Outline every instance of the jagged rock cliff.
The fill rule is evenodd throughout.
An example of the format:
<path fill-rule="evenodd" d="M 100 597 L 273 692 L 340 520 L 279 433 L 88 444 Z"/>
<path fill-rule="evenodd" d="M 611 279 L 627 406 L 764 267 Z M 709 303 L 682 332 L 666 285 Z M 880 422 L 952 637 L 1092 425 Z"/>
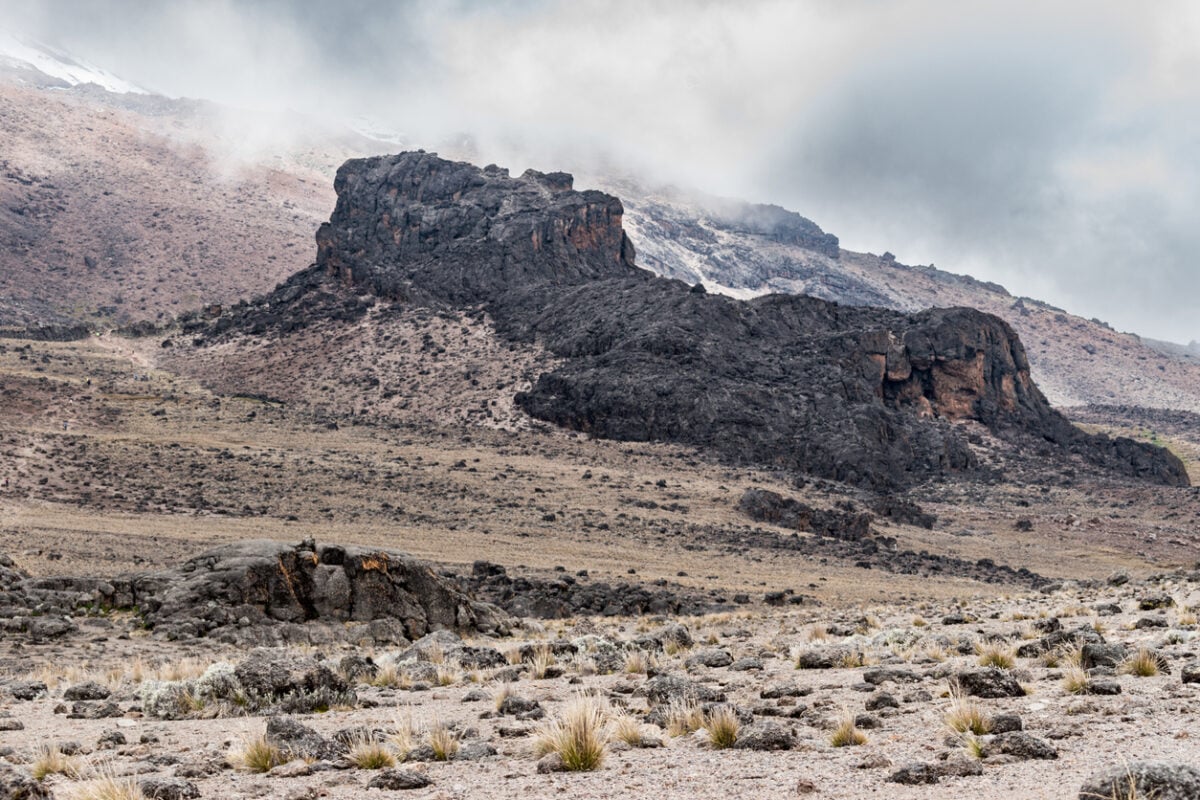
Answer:
<path fill-rule="evenodd" d="M 1051 443 L 1059 457 L 1073 453 L 1106 468 L 1172 485 L 1187 482 L 1181 462 L 1160 448 L 1082 434 L 1051 408 L 1032 381 L 1023 346 L 1011 328 L 999 318 L 969 309 L 937 309 L 912 315 L 878 308 L 849 307 L 806 296 L 772 294 L 744 302 L 655 276 L 635 266 L 633 249 L 621 226 L 621 201 L 599 192 L 574 192 L 569 175 L 528 172 L 516 179 L 497 167 L 478 168 L 421 152 L 347 162 L 337 173 L 337 208 L 318 234 L 318 263 L 282 286 L 268 303 L 241 313 L 239 324 L 262 330 L 264 313 L 286 327 L 314 292 L 331 292 L 330 285 L 391 300 L 485 310 L 504 338 L 537 343 L 562 360 L 516 400 L 532 416 L 607 438 L 642 441 L 663 440 L 700 446 L 729 462 L 778 466 L 876 489 L 904 488 L 931 476 L 974 470 L 979 465 L 959 422 L 975 421 L 1021 445 Z"/>

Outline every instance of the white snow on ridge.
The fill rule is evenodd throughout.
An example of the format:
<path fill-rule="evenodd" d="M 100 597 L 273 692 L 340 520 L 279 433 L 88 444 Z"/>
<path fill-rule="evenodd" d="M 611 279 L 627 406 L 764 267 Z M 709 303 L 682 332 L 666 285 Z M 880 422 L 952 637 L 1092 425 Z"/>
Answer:
<path fill-rule="evenodd" d="M 73 86 L 90 83 L 98 85 L 108 91 L 116 93 L 150 94 L 147 90 L 93 65 L 78 60 L 62 52 L 41 43 L 23 38 L 0 30 L 0 60 L 14 67 L 34 69 L 46 75 L 63 81 Z"/>

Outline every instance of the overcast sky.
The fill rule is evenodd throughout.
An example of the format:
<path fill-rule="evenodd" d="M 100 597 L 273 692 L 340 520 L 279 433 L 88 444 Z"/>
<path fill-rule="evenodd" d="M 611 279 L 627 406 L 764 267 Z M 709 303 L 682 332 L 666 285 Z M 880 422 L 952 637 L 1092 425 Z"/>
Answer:
<path fill-rule="evenodd" d="M 518 169 L 586 168 L 602 162 L 636 174 L 798 210 L 841 238 L 847 249 L 893 252 L 901 260 L 970 274 L 1137 333 L 1184 342 L 1200 338 L 1200 150 L 1200 2 L 962 2 L 958 0 L 748 0 L 741 2 L 385 2 L 381 0 L 172 0 L 168 2 L 101 0 L 0 0 L 0 25 L 54 41 L 114 72 L 157 91 L 255 108 L 288 108 L 317 114 L 368 115 L 431 147 L 457 132 L 476 138 L 481 158 Z"/>

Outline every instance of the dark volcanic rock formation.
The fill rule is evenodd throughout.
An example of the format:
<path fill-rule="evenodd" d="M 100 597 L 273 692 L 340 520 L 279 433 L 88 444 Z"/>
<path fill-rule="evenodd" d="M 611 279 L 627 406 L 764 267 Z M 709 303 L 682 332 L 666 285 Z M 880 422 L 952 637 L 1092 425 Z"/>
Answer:
<path fill-rule="evenodd" d="M 570 174 L 529 171 L 514 180 L 506 170 L 492 165 L 482 170 L 420 152 L 352 161 L 339 170 L 334 184 L 339 198 L 332 218 L 317 231 L 318 262 L 325 271 L 350 286 L 367 286 L 381 296 L 471 304 L 487 300 L 510 290 L 543 283 L 558 285 L 635 274 L 633 247 L 621 226 L 623 207 L 618 199 L 597 191 L 574 192 Z"/>
<path fill-rule="evenodd" d="M 937 309 L 913 315 L 873 308 L 851 308 L 805 296 L 773 295 L 745 301 L 693 291 L 682 282 L 660 279 L 634 266 L 633 249 L 621 228 L 621 202 L 600 192 L 574 192 L 569 175 L 528 172 L 518 179 L 495 167 L 482 169 L 419 152 L 347 162 L 337 173 L 337 208 L 318 234 L 318 263 L 279 288 L 266 302 L 213 325 L 262 331 L 270 320 L 287 329 L 300 316 L 316 296 L 330 297 L 336 286 L 393 300 L 476 308 L 489 312 L 501 334 L 513 340 L 538 342 L 564 361 L 516 400 L 532 416 L 608 439 L 678 442 L 705 448 L 728 462 L 780 466 L 879 490 L 903 488 L 933 476 L 976 469 L 977 459 L 957 421 L 975 421 L 1008 439 L 1077 455 L 1108 469 L 1168 484 L 1186 484 L 1182 463 L 1166 451 L 1133 442 L 1085 435 L 1052 409 L 1032 381 L 1022 344 L 1001 319 L 970 309 Z"/>
<path fill-rule="evenodd" d="M 436 630 L 464 630 L 503 634 L 509 623 L 509 615 L 492 605 L 474 600 L 424 562 L 400 552 L 303 542 L 299 546 L 263 540 L 230 544 L 199 555 L 175 569 L 108 579 L 62 577 L 30 579 L 0 555 L 0 605 L 15 622 L 4 628 L 44 637 L 70 632 L 74 625 L 57 632 L 44 631 L 45 620 L 63 619 L 46 613 L 69 615 L 80 607 L 140 608 L 146 625 L 170 639 L 212 635 L 244 641 L 241 631 L 284 623 L 319 623 L 337 626 L 365 622 L 364 635 L 379 641 L 413 640 Z"/>

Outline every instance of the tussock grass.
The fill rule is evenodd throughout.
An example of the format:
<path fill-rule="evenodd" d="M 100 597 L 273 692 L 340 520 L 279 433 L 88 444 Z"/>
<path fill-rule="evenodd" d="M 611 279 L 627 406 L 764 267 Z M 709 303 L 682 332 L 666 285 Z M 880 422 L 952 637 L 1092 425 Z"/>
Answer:
<path fill-rule="evenodd" d="M 983 735 L 989 733 L 992 725 L 990 717 L 979 703 L 962 692 L 961 688 L 956 685 L 951 685 L 949 694 L 950 704 L 944 719 L 947 726 L 956 733 L 968 733 L 976 735 Z"/>
<path fill-rule="evenodd" d="M 37 748 L 31 767 L 31 774 L 36 780 L 40 781 L 53 774 L 61 774 L 71 778 L 78 778 L 84 767 L 82 760 L 77 757 L 64 754 L 57 745 L 42 745 Z"/>
<path fill-rule="evenodd" d="M 435 759 L 439 761 L 448 761 L 453 759 L 458 752 L 460 743 L 457 735 L 447 727 L 445 723 L 438 720 L 428 732 L 428 742 L 433 751 Z"/>
<path fill-rule="evenodd" d="M 142 791 L 136 777 L 118 777 L 110 766 L 100 770 L 96 776 L 70 789 L 67 793 L 68 800 L 146 800 L 146 796 Z"/>
<path fill-rule="evenodd" d="M 645 674 L 656 666 L 656 662 L 652 654 L 640 650 L 631 650 L 626 656 L 624 664 L 624 669 L 626 673 L 633 674 Z"/>
<path fill-rule="evenodd" d="M 704 714 L 694 699 L 688 698 L 672 698 L 668 703 L 666 713 L 666 728 L 668 735 L 674 738 L 689 734 L 701 728 L 704 721 Z"/>
<path fill-rule="evenodd" d="M 599 768 L 604 760 L 610 735 L 608 722 L 610 714 L 609 706 L 602 698 L 592 695 L 579 695 L 568 703 L 558 715 L 539 726 L 535 734 L 534 749 L 539 756 L 552 752 L 557 753 L 568 771 L 591 771 Z"/>
<path fill-rule="evenodd" d="M 612 714 L 610 721 L 611 738 L 632 746 L 639 746 L 643 738 L 642 729 L 642 723 L 634 716 L 625 712 Z"/>
<path fill-rule="evenodd" d="M 375 770 L 393 767 L 397 762 L 396 757 L 386 744 L 372 737 L 364 737 L 353 740 L 349 745 L 347 759 L 359 769 L 370 770 Z"/>
<path fill-rule="evenodd" d="M 977 760 L 982 760 L 984 750 L 983 743 L 976 735 L 968 735 L 964 738 L 963 745 L 963 751 L 970 757 Z"/>
<path fill-rule="evenodd" d="M 1163 666 L 1161 656 L 1148 648 L 1141 648 L 1127 657 L 1119 666 L 1118 670 L 1123 673 L 1139 677 L 1150 677 L 1158 675 L 1162 670 Z"/>
<path fill-rule="evenodd" d="M 709 742 L 714 748 L 723 749 L 731 747 L 736 743 L 740 729 L 740 721 L 734 709 L 727 706 L 722 706 L 708 713 L 703 716 L 702 726 L 708 735 Z"/>
<path fill-rule="evenodd" d="M 238 747 L 229 753 L 228 762 L 238 770 L 251 773 L 264 773 L 283 763 L 283 758 L 279 748 L 267 741 L 265 735 L 243 737 Z"/>
<path fill-rule="evenodd" d="M 868 740 L 867 735 L 856 726 L 854 716 L 850 711 L 844 711 L 840 717 L 836 726 L 830 738 L 831 745 L 835 747 L 858 746 L 865 744 Z"/>
<path fill-rule="evenodd" d="M 1012 670 L 1016 665 L 1016 659 L 1015 648 L 1005 642 L 982 642 L 976 644 L 975 649 L 978 657 L 977 662 L 980 666 L 989 667 L 995 667 L 1006 670 Z"/>
<path fill-rule="evenodd" d="M 1068 664 L 1064 670 L 1062 685 L 1065 691 L 1071 694 L 1086 694 L 1090 690 L 1091 682 L 1089 673 L 1077 664 Z"/>
<path fill-rule="evenodd" d="M 552 649 L 547 645 L 539 645 L 533 652 L 530 660 L 531 670 L 531 674 L 534 679 L 542 679 L 546 677 L 548 671 L 556 662 Z"/>
<path fill-rule="evenodd" d="M 412 750 L 416 736 L 416 729 L 413 722 L 410 708 L 406 713 L 395 720 L 393 731 L 388 738 L 388 742 L 402 760 Z"/>
<path fill-rule="evenodd" d="M 448 663 L 437 666 L 435 682 L 438 686 L 450 686 L 459 682 L 463 676 L 461 672 L 454 664 Z"/>

